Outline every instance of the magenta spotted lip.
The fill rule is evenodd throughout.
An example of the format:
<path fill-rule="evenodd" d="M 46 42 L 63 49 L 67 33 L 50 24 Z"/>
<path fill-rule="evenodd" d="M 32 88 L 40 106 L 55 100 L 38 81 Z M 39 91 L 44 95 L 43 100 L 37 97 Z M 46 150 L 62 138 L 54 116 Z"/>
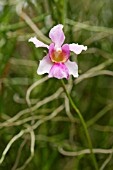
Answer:
<path fill-rule="evenodd" d="M 54 77 L 60 79 L 64 78 L 68 79 L 70 75 L 73 75 L 74 77 L 78 77 L 78 66 L 76 62 L 71 62 L 69 59 L 70 55 L 70 51 L 71 51 L 77 54 L 77 55 L 81 53 L 84 49 L 85 51 L 87 50 L 87 46 L 75 44 L 76 43 L 69 44 L 65 44 L 62 46 L 63 42 L 64 44 L 65 36 L 62 29 L 63 29 L 63 25 L 61 24 L 58 25 L 54 26 L 50 31 L 49 36 L 51 39 L 53 43 L 52 42 L 49 46 L 40 41 L 35 37 L 30 38 L 29 41 L 29 42 L 33 42 L 35 44 L 36 48 L 41 47 L 47 48 L 48 50 L 48 54 L 40 61 L 39 66 L 37 72 L 37 74 L 41 75 L 47 73 L 49 74 L 48 77 Z"/>

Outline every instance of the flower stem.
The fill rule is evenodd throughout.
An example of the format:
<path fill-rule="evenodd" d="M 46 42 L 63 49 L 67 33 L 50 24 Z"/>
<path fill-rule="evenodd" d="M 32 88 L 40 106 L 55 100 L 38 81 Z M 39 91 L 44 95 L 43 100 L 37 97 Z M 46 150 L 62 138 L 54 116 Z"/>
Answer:
<path fill-rule="evenodd" d="M 95 170 L 98 170 L 98 165 L 94 154 L 93 151 L 92 143 L 88 132 L 87 126 L 83 117 L 79 110 L 74 103 L 70 95 L 67 90 L 64 82 L 62 78 L 61 82 L 64 90 L 69 100 L 71 105 L 78 115 L 83 126 L 87 139 L 89 147 L 91 154 L 92 159 L 95 167 Z"/>

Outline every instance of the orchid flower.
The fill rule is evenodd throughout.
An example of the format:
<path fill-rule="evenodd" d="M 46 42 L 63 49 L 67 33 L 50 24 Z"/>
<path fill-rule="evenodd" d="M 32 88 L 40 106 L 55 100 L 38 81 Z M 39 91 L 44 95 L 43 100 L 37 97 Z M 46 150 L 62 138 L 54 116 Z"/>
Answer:
<path fill-rule="evenodd" d="M 78 66 L 76 62 L 71 62 L 69 59 L 70 55 L 70 51 L 71 51 L 77 54 L 77 55 L 81 53 L 83 49 L 84 50 L 87 51 L 87 46 L 79 45 L 74 43 L 70 44 L 65 44 L 62 46 L 63 43 L 65 39 L 65 36 L 62 29 L 63 29 L 63 25 L 61 24 L 54 26 L 50 31 L 49 36 L 52 41 L 52 42 L 49 46 L 40 41 L 35 37 L 30 38 L 29 41 L 30 42 L 34 43 L 34 44 L 36 48 L 40 47 L 44 47 L 48 49 L 48 54 L 41 60 L 40 61 L 39 66 L 37 72 L 37 74 L 41 75 L 47 73 L 49 74 L 48 77 L 54 77 L 60 79 L 64 78 L 68 79 L 70 75 L 73 75 L 74 77 L 78 77 Z"/>

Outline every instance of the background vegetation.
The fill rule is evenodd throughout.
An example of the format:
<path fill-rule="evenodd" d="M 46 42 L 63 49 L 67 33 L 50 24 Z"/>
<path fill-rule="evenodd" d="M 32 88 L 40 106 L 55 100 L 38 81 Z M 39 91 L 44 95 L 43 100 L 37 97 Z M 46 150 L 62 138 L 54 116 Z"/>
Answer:
<path fill-rule="evenodd" d="M 63 23 L 67 43 L 77 42 L 88 46 L 88 50 L 79 56 L 71 55 L 71 59 L 78 62 L 79 68 L 79 78 L 75 79 L 71 77 L 68 82 L 66 79 L 67 88 L 71 95 L 75 103 L 80 110 L 86 122 L 93 145 L 93 150 L 96 155 L 97 162 L 100 170 L 106 169 L 113 170 L 112 146 L 113 147 L 113 74 L 113 0 L 24 0 L 0 0 L 0 158 L 0 170 L 32 170 L 36 169 L 43 170 L 93 170 L 94 166 L 90 156 L 87 140 L 81 123 L 76 113 L 70 105 L 68 100 L 64 93 L 59 80 L 55 79 L 50 79 L 46 76 L 40 76 L 36 74 L 39 61 L 44 56 L 47 51 L 43 51 L 43 49 L 36 49 L 33 44 L 28 43 L 28 39 L 33 36 L 37 36 L 41 40 L 49 44 L 48 34 L 50 29 L 56 24 Z"/>

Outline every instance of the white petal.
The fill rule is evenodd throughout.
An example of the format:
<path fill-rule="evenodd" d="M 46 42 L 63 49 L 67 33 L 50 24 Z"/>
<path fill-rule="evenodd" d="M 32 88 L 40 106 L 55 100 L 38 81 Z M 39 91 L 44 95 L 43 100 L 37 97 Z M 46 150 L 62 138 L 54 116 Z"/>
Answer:
<path fill-rule="evenodd" d="M 45 47 L 49 49 L 49 46 L 40 41 L 35 37 L 31 37 L 28 41 L 34 43 L 35 47 L 38 47 L 36 48 L 41 47 Z"/>
<path fill-rule="evenodd" d="M 45 73 L 49 73 L 50 70 L 53 64 L 52 63 L 49 57 L 49 55 L 45 56 L 42 60 L 40 60 L 39 66 L 37 70 L 37 74 L 41 75 Z"/>
<path fill-rule="evenodd" d="M 73 43 L 74 44 L 69 44 L 70 51 L 72 51 L 77 54 L 80 54 L 82 51 L 83 50 L 87 51 L 85 50 L 87 50 L 87 46 L 81 45 L 80 45 Z"/>
<path fill-rule="evenodd" d="M 71 62 L 69 59 L 65 64 L 67 67 L 69 71 L 69 75 L 73 75 L 74 77 L 78 77 L 79 76 L 78 73 L 78 64 L 77 66 L 76 62 Z"/>
<path fill-rule="evenodd" d="M 63 25 L 61 24 L 59 24 L 55 26 L 50 30 L 49 36 L 51 39 L 55 44 L 55 48 L 58 49 L 56 48 L 61 48 L 61 46 L 63 43 L 65 39 L 65 38 L 62 28 L 63 30 Z"/>

